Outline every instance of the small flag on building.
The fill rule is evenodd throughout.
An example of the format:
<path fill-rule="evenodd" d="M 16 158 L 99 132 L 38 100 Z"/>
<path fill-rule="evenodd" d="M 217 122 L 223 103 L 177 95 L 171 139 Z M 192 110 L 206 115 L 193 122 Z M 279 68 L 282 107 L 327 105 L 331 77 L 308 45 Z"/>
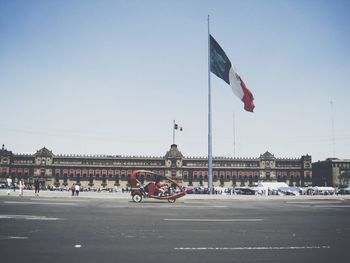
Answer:
<path fill-rule="evenodd" d="M 174 127 L 175 130 L 183 131 L 183 127 L 181 127 L 177 124 L 175 122 Z"/>
<path fill-rule="evenodd" d="M 236 71 L 233 68 L 231 63 L 227 56 L 223 50 L 213 37 L 210 34 L 210 71 L 230 85 L 234 94 L 244 103 L 244 109 L 252 113 L 255 107 L 254 102 L 254 98 L 252 94 Z"/>
<path fill-rule="evenodd" d="M 183 127 L 180 127 L 175 121 L 174 119 L 173 124 L 173 144 L 175 144 L 175 132 L 176 130 L 183 131 Z"/>

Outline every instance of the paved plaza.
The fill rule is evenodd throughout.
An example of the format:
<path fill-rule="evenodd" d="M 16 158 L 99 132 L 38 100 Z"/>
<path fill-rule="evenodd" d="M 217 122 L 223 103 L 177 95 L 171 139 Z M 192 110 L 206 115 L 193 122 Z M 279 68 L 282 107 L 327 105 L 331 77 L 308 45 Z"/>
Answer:
<path fill-rule="evenodd" d="M 350 238 L 350 199 L 346 196 L 319 196 L 281 197 L 271 196 L 267 197 L 257 196 L 219 196 L 188 195 L 173 204 L 167 202 L 149 199 L 141 203 L 133 203 L 128 193 L 81 193 L 79 197 L 72 197 L 69 192 L 41 192 L 39 197 L 35 197 L 33 191 L 25 191 L 23 197 L 19 197 L 17 192 L 7 196 L 5 191 L 0 190 L 0 249 L 2 262 L 144 262 L 327 262 L 346 261 L 348 257 L 348 246 Z"/>
<path fill-rule="evenodd" d="M 254 195 L 231 195 L 225 193 L 221 194 L 213 195 L 201 194 L 189 194 L 178 200 L 246 200 L 311 200 L 345 200 L 350 199 L 350 195 L 316 195 L 284 196 L 272 195 L 268 196 Z M 115 192 L 111 192 L 103 191 L 99 192 L 89 191 L 80 192 L 78 197 L 74 196 L 73 198 L 71 195 L 71 191 L 54 191 L 44 190 L 39 193 L 40 198 L 62 198 L 85 199 L 120 199 L 131 200 L 130 192 L 126 192 L 122 193 L 121 191 Z M 24 197 L 35 197 L 34 190 L 24 190 Z M 19 197 L 19 191 L 18 189 L 14 192 L 12 189 L 10 192 L 10 197 Z M 0 189 L 0 196 L 7 196 L 7 190 L 3 189 Z"/>

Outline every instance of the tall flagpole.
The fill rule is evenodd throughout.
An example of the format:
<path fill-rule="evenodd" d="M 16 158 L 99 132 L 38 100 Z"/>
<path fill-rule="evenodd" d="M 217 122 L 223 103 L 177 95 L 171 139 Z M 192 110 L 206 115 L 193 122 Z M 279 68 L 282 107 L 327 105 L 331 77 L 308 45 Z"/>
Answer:
<path fill-rule="evenodd" d="M 235 125 L 236 127 L 235 122 L 235 112 L 233 112 L 233 140 L 234 156 L 235 159 L 236 155 L 236 134 Z"/>
<path fill-rule="evenodd" d="M 175 144 L 175 120 L 173 120 L 173 144 Z"/>
<path fill-rule="evenodd" d="M 212 126 L 211 107 L 211 88 L 210 67 L 210 35 L 209 18 L 209 14 L 208 17 L 208 186 L 209 194 L 212 194 L 213 190 L 212 165 Z"/>
<path fill-rule="evenodd" d="M 330 103 L 331 109 L 331 116 L 332 132 L 332 146 L 333 158 L 335 158 L 335 141 L 334 126 L 334 122 L 333 107 L 333 102 L 331 99 Z"/>

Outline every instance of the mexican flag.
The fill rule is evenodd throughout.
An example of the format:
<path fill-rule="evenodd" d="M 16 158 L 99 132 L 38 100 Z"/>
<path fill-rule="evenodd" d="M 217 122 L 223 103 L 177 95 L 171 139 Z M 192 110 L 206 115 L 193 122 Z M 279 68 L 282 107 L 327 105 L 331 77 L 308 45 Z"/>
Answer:
<path fill-rule="evenodd" d="M 254 102 L 254 98 L 251 92 L 247 87 L 237 72 L 233 68 L 231 63 L 227 56 L 223 50 L 214 38 L 210 34 L 210 71 L 230 85 L 234 94 L 244 103 L 244 109 L 252 113 L 255 107 Z"/>

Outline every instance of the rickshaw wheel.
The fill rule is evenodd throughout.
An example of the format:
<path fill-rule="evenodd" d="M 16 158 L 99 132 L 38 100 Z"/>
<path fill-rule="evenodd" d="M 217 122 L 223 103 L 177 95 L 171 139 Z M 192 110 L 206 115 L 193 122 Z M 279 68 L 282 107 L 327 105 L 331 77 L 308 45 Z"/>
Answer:
<path fill-rule="evenodd" d="M 175 199 L 168 199 L 169 204 L 170 203 L 173 203 L 177 200 Z"/>
<path fill-rule="evenodd" d="M 132 200 L 135 202 L 141 202 L 142 200 L 142 195 L 140 194 L 136 194 L 132 196 Z"/>

